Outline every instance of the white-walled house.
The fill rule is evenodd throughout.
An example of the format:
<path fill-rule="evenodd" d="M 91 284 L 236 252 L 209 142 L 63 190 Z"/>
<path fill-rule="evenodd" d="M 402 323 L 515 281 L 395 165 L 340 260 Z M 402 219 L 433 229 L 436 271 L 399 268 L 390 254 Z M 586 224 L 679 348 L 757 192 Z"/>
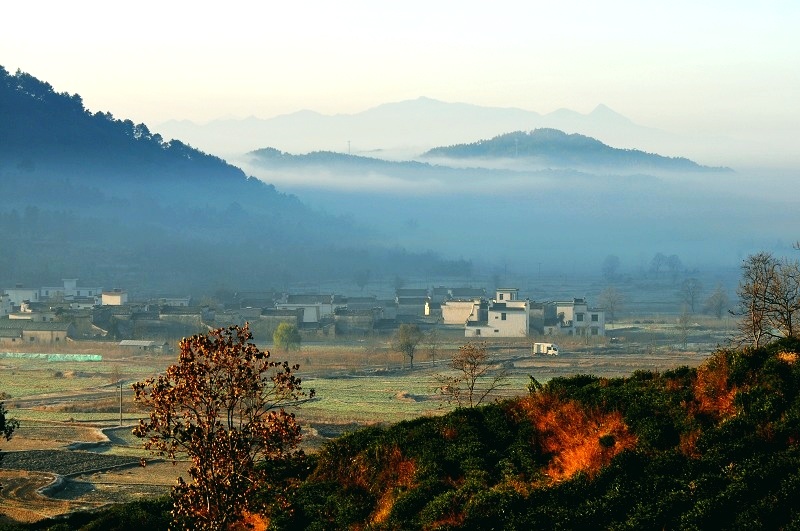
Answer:
<path fill-rule="evenodd" d="M 40 302 L 39 292 L 39 288 L 26 288 L 19 284 L 12 288 L 8 288 L 4 289 L 5 294 L 7 295 L 12 305 L 16 306 L 20 306 L 23 301 L 36 302 Z"/>
<path fill-rule="evenodd" d="M 576 298 L 570 301 L 559 301 L 545 304 L 544 335 L 601 336 L 605 336 L 605 313 L 603 309 L 589 307 L 585 299 L 581 298 Z"/>
<path fill-rule="evenodd" d="M 471 321 L 476 322 L 481 320 L 481 309 L 488 310 L 488 305 L 486 301 L 479 298 L 474 299 L 462 300 L 447 300 L 441 304 L 442 319 L 442 323 L 446 325 L 457 325 L 462 326 Z"/>
<path fill-rule="evenodd" d="M 103 291 L 101 295 L 101 304 L 104 306 L 122 306 L 128 302 L 128 293 L 124 290 L 116 289 L 111 291 Z"/>
<path fill-rule="evenodd" d="M 40 300 L 44 300 L 62 298 L 68 300 L 75 298 L 90 297 L 99 297 L 102 292 L 102 287 L 86 287 L 78 286 L 78 279 L 63 279 L 63 286 L 46 286 L 39 288 Z"/>
<path fill-rule="evenodd" d="M 515 288 L 497 288 L 495 298 L 489 302 L 486 321 L 468 321 L 465 325 L 465 337 L 485 338 L 490 337 L 524 337 L 528 335 L 530 319 L 530 303 L 528 299 L 519 299 L 519 290 Z"/>

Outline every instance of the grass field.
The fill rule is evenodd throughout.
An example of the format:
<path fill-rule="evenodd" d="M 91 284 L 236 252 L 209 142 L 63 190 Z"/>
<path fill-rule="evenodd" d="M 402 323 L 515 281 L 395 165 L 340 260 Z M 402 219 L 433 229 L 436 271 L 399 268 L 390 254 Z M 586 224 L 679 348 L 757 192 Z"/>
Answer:
<path fill-rule="evenodd" d="M 185 464 L 174 465 L 151 461 L 147 468 L 129 467 L 69 476 L 56 498 L 45 498 L 35 492 L 59 473 L 55 466 L 67 450 L 136 459 L 148 456 L 130 430 L 147 412 L 136 408 L 130 384 L 160 373 L 177 359 L 176 354 L 125 351 L 110 347 L 107 353 L 95 344 L 89 352 L 102 355 L 102 361 L 84 362 L 0 357 L 0 391 L 10 415 L 21 423 L 13 439 L 0 445 L 3 451 L 50 450 L 53 469 L 28 473 L 0 468 L 0 482 L 9 485 L 0 501 L 0 509 L 27 521 L 117 501 L 165 493 L 181 473 L 185 473 Z M 312 452 L 328 439 L 364 425 L 391 423 L 426 415 L 438 415 L 452 408 L 437 392 L 437 375 L 449 372 L 448 359 L 466 342 L 459 331 L 444 334 L 436 345 L 421 344 L 412 367 L 382 339 L 304 345 L 301 350 L 288 353 L 273 352 L 273 358 L 299 364 L 304 388 L 316 390 L 316 398 L 302 405 L 296 412 L 305 432 L 304 448 Z M 509 375 L 493 399 L 525 394 L 530 374 L 542 383 L 560 375 L 587 374 L 610 377 L 625 376 L 639 369 L 660 371 L 683 365 L 697 366 L 730 334 L 723 322 L 700 320 L 682 332 L 677 330 L 673 319 L 651 319 L 646 322 L 624 322 L 608 328 L 617 340 L 562 338 L 560 357 L 531 356 L 529 338 L 488 344 L 492 363 Z M 120 423 L 120 395 L 123 401 Z"/>

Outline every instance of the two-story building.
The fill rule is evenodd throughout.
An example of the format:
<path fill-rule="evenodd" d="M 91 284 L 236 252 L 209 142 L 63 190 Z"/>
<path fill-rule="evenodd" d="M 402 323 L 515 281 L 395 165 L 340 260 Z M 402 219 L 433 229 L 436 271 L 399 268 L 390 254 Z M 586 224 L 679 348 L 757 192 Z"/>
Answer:
<path fill-rule="evenodd" d="M 497 288 L 494 298 L 488 303 L 486 320 L 467 321 L 465 325 L 465 337 L 485 338 L 498 337 L 526 337 L 529 331 L 530 303 L 529 299 L 520 299 L 518 288 Z"/>
<path fill-rule="evenodd" d="M 558 301 L 544 304 L 544 335 L 597 336 L 605 336 L 605 313 L 604 309 L 589 307 L 585 298 L 575 298 L 570 301 Z"/>
<path fill-rule="evenodd" d="M 72 300 L 75 298 L 83 298 L 87 297 L 94 298 L 98 298 L 102 292 L 102 287 L 90 287 L 78 286 L 78 279 L 63 279 L 63 286 L 44 286 L 39 289 L 40 300 Z"/>

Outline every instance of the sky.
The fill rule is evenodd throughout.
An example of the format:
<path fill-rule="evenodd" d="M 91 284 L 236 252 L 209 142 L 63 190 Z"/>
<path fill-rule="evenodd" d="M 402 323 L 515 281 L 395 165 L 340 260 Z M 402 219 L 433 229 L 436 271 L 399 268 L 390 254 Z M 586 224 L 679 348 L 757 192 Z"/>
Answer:
<path fill-rule="evenodd" d="M 547 114 L 562 107 L 585 113 L 602 103 L 641 125 L 684 134 L 733 134 L 784 138 L 800 134 L 800 3 L 795 0 L 755 2 L 694 0 L 517 2 L 435 1 L 246 2 L 237 0 L 208 3 L 144 0 L 133 3 L 78 1 L 7 2 L 3 7 L 0 35 L 0 64 L 13 73 L 18 68 L 52 84 L 58 92 L 80 93 L 90 111 L 110 111 L 116 117 L 154 125 L 178 118 L 201 123 L 220 118 L 268 117 L 309 109 L 328 114 L 359 112 L 383 103 L 425 96 L 445 101 L 520 108 Z"/>

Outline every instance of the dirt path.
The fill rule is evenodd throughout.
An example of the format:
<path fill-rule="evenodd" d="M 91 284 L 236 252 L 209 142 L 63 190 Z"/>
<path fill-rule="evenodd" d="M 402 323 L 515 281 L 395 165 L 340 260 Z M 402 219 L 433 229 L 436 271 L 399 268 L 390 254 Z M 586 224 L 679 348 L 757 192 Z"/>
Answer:
<path fill-rule="evenodd" d="M 0 511 L 9 517 L 21 522 L 29 523 L 79 510 L 91 509 L 105 503 L 87 503 L 83 501 L 75 501 L 50 498 L 42 495 L 38 490 L 53 483 L 56 478 L 53 474 L 37 472 L 23 471 L 0 470 L 0 482 L 4 486 L 0 493 Z"/>

